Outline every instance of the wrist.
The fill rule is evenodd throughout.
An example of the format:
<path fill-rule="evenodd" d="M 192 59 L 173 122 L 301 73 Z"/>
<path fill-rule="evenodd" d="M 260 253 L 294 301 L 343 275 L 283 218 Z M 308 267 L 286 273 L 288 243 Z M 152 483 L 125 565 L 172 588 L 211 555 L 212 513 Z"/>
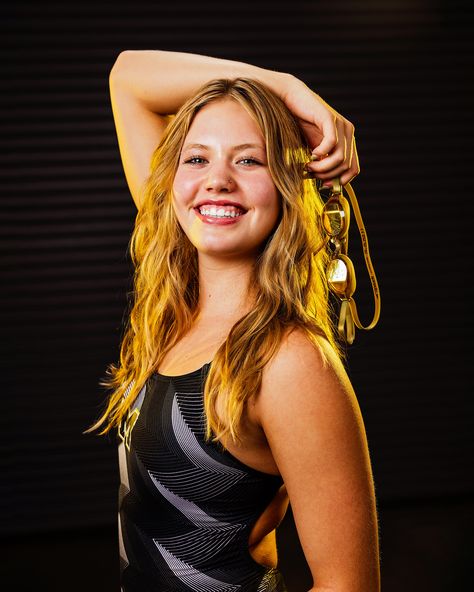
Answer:
<path fill-rule="evenodd" d="M 266 69 L 261 67 L 243 63 L 240 63 L 235 72 L 235 77 L 241 76 L 255 79 L 263 83 L 268 87 L 283 100 L 291 87 L 294 76 L 288 73 Z"/>
<path fill-rule="evenodd" d="M 284 101 L 293 83 L 294 76 L 289 73 L 269 70 L 266 70 L 266 82 L 267 86 Z"/>

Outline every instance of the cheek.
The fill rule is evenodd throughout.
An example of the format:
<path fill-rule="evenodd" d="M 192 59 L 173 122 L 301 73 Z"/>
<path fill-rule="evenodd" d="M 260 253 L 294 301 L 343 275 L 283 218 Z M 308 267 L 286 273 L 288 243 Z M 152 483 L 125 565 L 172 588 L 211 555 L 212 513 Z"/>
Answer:
<path fill-rule="evenodd" d="M 252 184 L 252 186 L 249 190 L 252 197 L 252 201 L 254 205 L 264 211 L 269 215 L 276 215 L 280 207 L 279 203 L 280 201 L 278 192 L 273 182 L 267 179 L 263 179 L 256 183 Z"/>
<path fill-rule="evenodd" d="M 250 202 L 254 205 L 261 208 L 274 208 L 278 200 L 278 192 L 272 180 L 265 176 L 258 178 L 253 178 L 247 185 L 245 189 L 246 194 L 250 197 L 251 196 Z"/>
<path fill-rule="evenodd" d="M 198 183 L 195 177 L 190 176 L 185 173 L 177 172 L 173 184 L 173 193 L 177 202 L 180 203 L 186 202 L 186 200 L 192 198 L 196 190 Z"/>

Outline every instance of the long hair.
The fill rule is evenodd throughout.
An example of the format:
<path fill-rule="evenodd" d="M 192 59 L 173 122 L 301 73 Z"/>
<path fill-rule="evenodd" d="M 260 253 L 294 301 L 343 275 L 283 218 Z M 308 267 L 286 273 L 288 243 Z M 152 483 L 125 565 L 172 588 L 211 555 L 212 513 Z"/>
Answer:
<path fill-rule="evenodd" d="M 201 108 L 215 101 L 229 99 L 237 101 L 255 120 L 265 140 L 269 170 L 281 201 L 279 220 L 261 247 L 252 270 L 251 284 L 256 295 L 254 308 L 234 324 L 212 361 L 204 386 L 204 404 L 206 420 L 206 439 L 218 440 L 230 434 L 234 442 L 240 442 L 240 423 L 246 401 L 260 389 L 263 368 L 276 352 L 287 330 L 301 328 L 321 354 L 324 364 L 328 360 L 318 340 L 325 338 L 340 358 L 346 357 L 337 340 L 332 306 L 325 271 L 329 255 L 318 221 L 324 203 L 312 180 L 304 178 L 304 164 L 310 160 L 311 150 L 299 124 L 282 100 L 265 85 L 254 79 L 241 77 L 233 79 L 216 79 L 204 84 L 171 119 L 151 160 L 151 173 L 144 186 L 144 197 L 130 241 L 131 258 L 134 265 L 133 301 L 122 339 L 119 365 L 110 364 L 100 385 L 112 390 L 104 412 L 86 432 L 92 431 L 105 424 L 100 435 L 120 425 L 147 379 L 156 371 L 165 355 L 192 326 L 196 318 L 199 294 L 197 250 L 179 225 L 172 203 L 172 188 L 183 144 L 194 118 Z M 216 413 L 217 400 L 221 411 Z"/>

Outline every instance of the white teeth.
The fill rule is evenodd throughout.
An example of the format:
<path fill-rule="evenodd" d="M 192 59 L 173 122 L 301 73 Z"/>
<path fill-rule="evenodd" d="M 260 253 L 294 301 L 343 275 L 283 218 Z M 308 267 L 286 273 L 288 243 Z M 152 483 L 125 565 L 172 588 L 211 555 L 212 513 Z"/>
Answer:
<path fill-rule="evenodd" d="M 214 206 L 209 207 L 203 206 L 198 209 L 202 215 L 210 216 L 219 218 L 230 217 L 234 218 L 235 217 L 242 215 L 242 213 L 233 209 L 232 210 L 228 209 L 227 210 L 223 207 L 218 209 Z"/>

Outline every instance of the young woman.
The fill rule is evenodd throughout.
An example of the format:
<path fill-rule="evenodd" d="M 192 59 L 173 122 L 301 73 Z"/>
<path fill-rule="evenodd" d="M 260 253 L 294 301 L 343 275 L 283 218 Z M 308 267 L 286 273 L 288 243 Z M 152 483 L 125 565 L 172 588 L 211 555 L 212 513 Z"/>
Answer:
<path fill-rule="evenodd" d="M 90 429 L 105 425 L 101 434 L 118 427 L 121 482 L 119 501 L 119 533 L 122 591 L 283 592 L 287 589 L 278 568 L 275 530 L 291 503 L 299 538 L 314 580 L 312 591 L 369 592 L 379 591 L 379 553 L 375 494 L 365 430 L 357 400 L 342 361 L 343 353 L 335 337 L 324 270 L 329 257 L 316 220 L 323 204 L 308 173 L 327 182 L 338 176 L 344 185 L 359 173 L 353 126 L 295 77 L 246 64 L 197 55 L 162 51 L 124 51 L 118 58 L 110 74 L 112 104 L 125 175 L 138 211 L 130 248 L 135 266 L 134 301 L 121 347 L 120 366 L 111 365 L 103 384 L 113 391 L 102 417 Z"/>

